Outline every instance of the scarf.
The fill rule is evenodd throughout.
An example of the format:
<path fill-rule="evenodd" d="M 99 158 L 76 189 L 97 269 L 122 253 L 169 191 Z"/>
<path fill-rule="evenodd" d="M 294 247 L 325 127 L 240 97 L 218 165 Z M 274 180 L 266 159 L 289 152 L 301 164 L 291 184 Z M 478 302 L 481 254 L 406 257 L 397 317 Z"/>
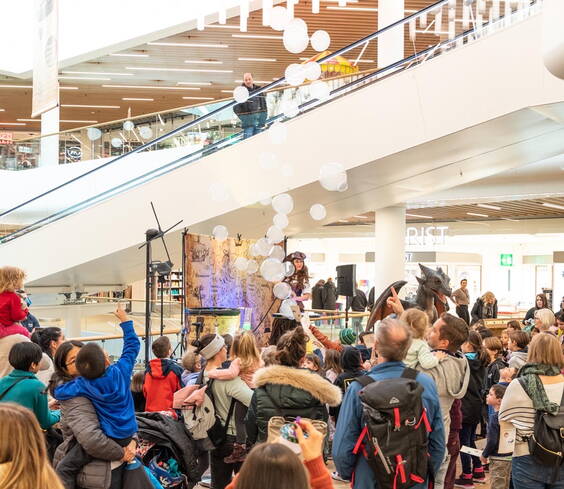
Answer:
<path fill-rule="evenodd" d="M 552 402 L 548 399 L 544 387 L 538 375 L 555 376 L 560 374 L 560 370 L 556 366 L 538 363 L 530 363 L 523 366 L 519 371 L 518 376 L 520 382 L 528 396 L 532 399 L 534 408 L 537 410 L 544 411 L 553 414 L 558 412 L 560 405 Z"/>

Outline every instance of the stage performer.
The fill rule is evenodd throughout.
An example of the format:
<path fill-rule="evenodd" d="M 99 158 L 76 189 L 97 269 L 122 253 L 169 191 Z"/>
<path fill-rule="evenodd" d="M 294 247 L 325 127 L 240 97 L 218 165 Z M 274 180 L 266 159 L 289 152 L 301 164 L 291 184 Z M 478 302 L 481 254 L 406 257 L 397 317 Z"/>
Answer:
<path fill-rule="evenodd" d="M 290 285 L 292 290 L 292 294 L 291 298 L 296 301 L 301 311 L 304 312 L 304 307 L 303 302 L 310 299 L 312 290 L 309 281 L 308 269 L 304 262 L 306 255 L 300 251 L 289 254 L 284 260 L 284 262 L 291 262 L 294 266 L 295 270 L 293 274 L 283 280 Z"/>

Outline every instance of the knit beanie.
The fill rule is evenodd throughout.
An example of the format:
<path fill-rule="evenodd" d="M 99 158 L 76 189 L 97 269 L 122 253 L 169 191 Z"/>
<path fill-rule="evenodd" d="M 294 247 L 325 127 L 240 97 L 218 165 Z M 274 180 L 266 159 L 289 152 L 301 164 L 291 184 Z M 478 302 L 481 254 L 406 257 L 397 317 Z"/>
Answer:
<path fill-rule="evenodd" d="M 339 336 L 339 340 L 341 344 L 346 345 L 352 345 L 356 339 L 356 333 L 350 328 L 345 328 L 340 331 Z"/>

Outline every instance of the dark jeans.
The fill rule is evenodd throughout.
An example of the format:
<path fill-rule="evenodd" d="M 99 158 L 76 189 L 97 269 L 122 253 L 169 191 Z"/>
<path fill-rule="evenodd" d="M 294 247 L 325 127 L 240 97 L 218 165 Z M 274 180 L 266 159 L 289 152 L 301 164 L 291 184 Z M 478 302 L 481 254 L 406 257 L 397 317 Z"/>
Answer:
<path fill-rule="evenodd" d="M 477 424 L 471 424 L 463 423 L 460 433 L 460 444 L 472 448 L 476 448 L 475 440 Z M 479 458 L 461 452 L 460 455 L 462 467 L 462 472 L 465 474 L 472 474 L 474 470 L 482 467 L 482 465 Z"/>
<path fill-rule="evenodd" d="M 214 489 L 225 489 L 232 479 L 233 475 L 240 470 L 242 463 L 228 464 L 224 462 L 224 458 L 231 454 L 233 450 L 233 444 L 235 441 L 235 437 L 229 434 L 225 442 L 210 453 L 210 460 L 212 483 Z"/>
<path fill-rule="evenodd" d="M 448 436 L 447 445 L 447 451 L 450 456 L 449 464 L 445 475 L 444 482 L 444 489 L 453 489 L 456 476 L 456 468 L 458 456 L 460 452 L 460 438 L 459 431 L 451 429 Z"/>
<path fill-rule="evenodd" d="M 555 482 L 552 484 L 553 472 L 553 468 L 536 463 L 530 454 L 525 456 L 515 457 L 512 460 L 512 470 L 511 475 L 513 484 L 516 489 L 564 489 L 564 466 L 561 465 L 556 473 Z"/>
<path fill-rule="evenodd" d="M 456 312 L 459 317 L 465 321 L 468 325 L 470 324 L 470 320 L 468 308 L 468 305 L 457 305 L 456 308 Z"/>

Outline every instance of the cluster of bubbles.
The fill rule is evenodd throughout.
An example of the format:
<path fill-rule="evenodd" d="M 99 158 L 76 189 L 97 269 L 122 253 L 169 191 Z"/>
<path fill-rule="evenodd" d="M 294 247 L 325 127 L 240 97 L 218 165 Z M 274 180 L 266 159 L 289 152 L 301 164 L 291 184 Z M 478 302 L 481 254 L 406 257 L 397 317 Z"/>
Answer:
<path fill-rule="evenodd" d="M 140 137 L 144 140 L 150 140 L 153 136 L 153 130 L 148 126 L 140 126 L 136 128 Z M 90 141 L 95 141 L 99 140 L 102 136 L 102 132 L 99 128 L 95 127 L 91 127 L 87 129 L 87 136 Z M 115 137 L 110 140 L 110 144 L 115 148 L 120 148 L 124 145 L 124 140 L 120 137 Z M 123 129 L 128 132 L 135 131 L 135 125 L 131 120 L 126 120 L 123 124 Z"/>

